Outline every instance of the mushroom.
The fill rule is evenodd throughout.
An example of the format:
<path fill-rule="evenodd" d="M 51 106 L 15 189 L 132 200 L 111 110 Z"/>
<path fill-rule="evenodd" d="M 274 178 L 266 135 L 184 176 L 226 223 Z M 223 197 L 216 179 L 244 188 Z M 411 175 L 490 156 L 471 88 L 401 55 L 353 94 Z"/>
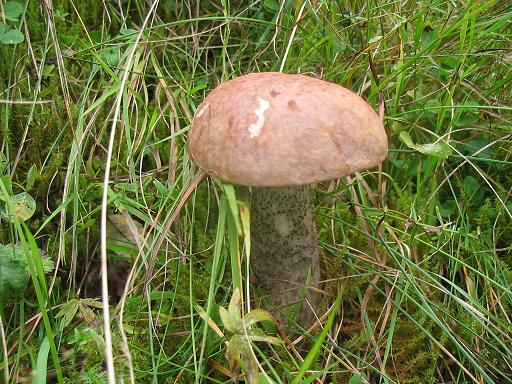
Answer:
<path fill-rule="evenodd" d="M 338 85 L 306 76 L 268 72 L 250 74 L 233 79 L 215 88 L 198 107 L 188 137 L 188 151 L 193 160 L 209 175 L 231 183 L 252 187 L 251 198 L 251 267 L 264 292 L 279 306 L 287 306 L 307 299 L 308 304 L 302 303 L 296 315 L 297 323 L 305 327 L 310 324 L 321 303 L 321 295 L 312 288 L 320 282 L 320 267 L 316 228 L 311 206 L 310 183 L 339 178 L 378 165 L 387 156 L 387 137 L 381 121 L 373 109 L 358 95 Z"/>

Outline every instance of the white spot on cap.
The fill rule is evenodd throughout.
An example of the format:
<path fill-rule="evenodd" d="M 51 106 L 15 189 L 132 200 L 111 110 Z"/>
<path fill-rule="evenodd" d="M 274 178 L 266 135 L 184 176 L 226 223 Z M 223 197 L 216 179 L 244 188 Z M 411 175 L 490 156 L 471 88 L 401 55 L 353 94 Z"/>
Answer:
<path fill-rule="evenodd" d="M 251 138 L 257 137 L 260 133 L 263 126 L 265 122 L 264 112 L 270 107 L 270 102 L 262 98 L 258 97 L 259 105 L 254 111 L 257 117 L 257 121 L 249 126 L 248 129 Z"/>
<path fill-rule="evenodd" d="M 197 118 L 201 117 L 206 110 L 209 106 L 209 103 L 206 103 L 206 104 L 202 106 L 196 111 L 196 115 L 195 118 Z"/>

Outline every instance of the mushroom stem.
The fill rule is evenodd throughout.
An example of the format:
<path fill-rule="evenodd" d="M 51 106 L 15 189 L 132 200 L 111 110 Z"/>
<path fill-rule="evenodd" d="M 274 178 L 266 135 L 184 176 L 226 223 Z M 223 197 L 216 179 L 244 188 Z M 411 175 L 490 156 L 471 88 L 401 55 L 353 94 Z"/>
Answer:
<path fill-rule="evenodd" d="M 321 301 L 321 294 L 312 290 L 309 286 L 320 282 L 320 268 L 316 229 L 311 207 L 310 186 L 278 187 L 261 187 L 252 189 L 251 214 L 251 263 L 253 271 L 264 293 L 270 297 L 279 307 L 286 306 L 292 310 L 291 315 L 295 314 L 293 304 L 300 303 L 301 306 L 296 316 L 297 323 L 304 327 L 309 326 L 314 318 L 314 311 L 317 311 Z M 304 287 L 308 279 L 310 273 L 308 287 Z M 304 300 L 308 300 L 311 307 Z"/>

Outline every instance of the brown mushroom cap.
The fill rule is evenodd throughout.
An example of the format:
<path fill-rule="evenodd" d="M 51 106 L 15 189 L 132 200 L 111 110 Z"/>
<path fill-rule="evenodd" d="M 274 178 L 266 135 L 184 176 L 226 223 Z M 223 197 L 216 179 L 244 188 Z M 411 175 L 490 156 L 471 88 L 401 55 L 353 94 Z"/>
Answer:
<path fill-rule="evenodd" d="M 188 150 L 194 161 L 209 174 L 222 180 L 237 184 L 260 187 L 301 185 L 345 176 L 357 171 L 374 167 L 385 159 L 387 152 L 387 137 L 380 119 L 373 109 L 358 95 L 338 85 L 305 76 L 269 72 L 251 74 L 239 77 L 220 85 L 209 94 L 197 109 L 188 137 Z"/>

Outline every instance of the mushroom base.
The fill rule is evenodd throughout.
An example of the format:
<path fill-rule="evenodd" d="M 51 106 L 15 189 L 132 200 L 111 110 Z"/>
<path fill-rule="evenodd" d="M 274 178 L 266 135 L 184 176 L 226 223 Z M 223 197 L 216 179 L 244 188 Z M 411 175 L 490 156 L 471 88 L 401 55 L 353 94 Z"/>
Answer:
<path fill-rule="evenodd" d="M 288 318 L 295 319 L 299 325 L 306 327 L 310 325 L 315 318 L 314 312 L 318 312 L 321 301 L 321 294 L 311 289 L 320 282 L 320 268 L 316 229 L 311 207 L 310 186 L 302 186 L 271 188 L 253 188 L 251 206 L 251 267 L 264 294 L 279 307 L 278 316 L 282 321 Z"/>

